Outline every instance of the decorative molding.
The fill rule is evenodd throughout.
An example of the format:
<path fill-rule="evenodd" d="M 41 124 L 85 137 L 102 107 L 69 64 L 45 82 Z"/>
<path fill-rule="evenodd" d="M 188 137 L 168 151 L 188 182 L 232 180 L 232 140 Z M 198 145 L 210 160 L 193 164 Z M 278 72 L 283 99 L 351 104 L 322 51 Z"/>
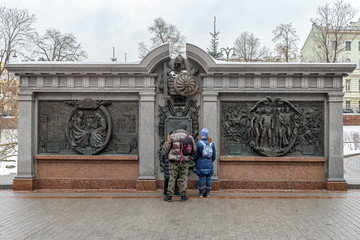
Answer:
<path fill-rule="evenodd" d="M 74 77 L 72 76 L 68 76 L 67 79 L 67 87 L 70 88 L 74 88 Z"/>
<path fill-rule="evenodd" d="M 54 88 L 58 88 L 59 86 L 59 78 L 56 76 L 51 77 L 52 79 L 52 83 L 51 87 Z"/>
<path fill-rule="evenodd" d="M 105 77 L 101 76 L 102 77 L 98 77 L 98 87 L 100 88 L 104 88 L 105 86 Z"/>
<path fill-rule="evenodd" d="M 82 77 L 82 86 L 85 88 L 89 88 L 90 86 L 90 77 L 86 76 Z"/>
<path fill-rule="evenodd" d="M 37 77 L 37 87 L 41 88 L 44 87 L 44 77 Z"/>
<path fill-rule="evenodd" d="M 286 76 L 285 79 L 285 88 L 292 88 L 293 86 L 293 78 L 292 77 Z"/>
<path fill-rule="evenodd" d="M 333 77 L 333 88 L 341 88 L 342 78 L 340 77 Z"/>
<path fill-rule="evenodd" d="M 261 84 L 262 80 L 261 82 L 261 76 L 257 75 L 255 75 L 254 78 L 254 88 L 259 89 L 257 88 L 261 88 Z"/>
<path fill-rule="evenodd" d="M 308 75 L 305 75 L 301 77 L 301 88 L 308 88 L 309 86 L 309 79 Z"/>
<path fill-rule="evenodd" d="M 245 89 L 245 83 L 246 85 L 245 78 L 244 76 L 239 76 L 238 79 L 238 83 L 239 89 Z"/>
<path fill-rule="evenodd" d="M 277 87 L 277 77 L 273 76 L 270 76 L 270 80 L 269 78 L 270 84 L 270 88 L 274 89 L 275 88 Z"/>
<path fill-rule="evenodd" d="M 317 88 L 324 88 L 325 81 L 324 77 L 317 77 Z"/>
<path fill-rule="evenodd" d="M 230 81 L 230 80 L 229 76 L 224 76 L 223 79 L 223 88 L 225 89 L 229 89 Z"/>

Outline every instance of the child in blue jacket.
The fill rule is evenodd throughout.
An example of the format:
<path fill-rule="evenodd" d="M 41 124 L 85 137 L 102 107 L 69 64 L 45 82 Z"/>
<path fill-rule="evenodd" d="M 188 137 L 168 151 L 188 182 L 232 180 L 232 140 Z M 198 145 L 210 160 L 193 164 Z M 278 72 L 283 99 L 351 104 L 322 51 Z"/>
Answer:
<path fill-rule="evenodd" d="M 211 140 L 208 136 L 208 129 L 204 128 L 201 131 L 201 140 L 197 144 L 197 151 L 194 155 L 194 159 L 196 162 L 196 173 L 199 177 L 199 197 L 210 197 L 211 183 L 211 177 L 213 174 L 213 162 L 216 158 L 215 144 Z M 206 187 L 204 191 L 204 181 L 206 178 Z"/>

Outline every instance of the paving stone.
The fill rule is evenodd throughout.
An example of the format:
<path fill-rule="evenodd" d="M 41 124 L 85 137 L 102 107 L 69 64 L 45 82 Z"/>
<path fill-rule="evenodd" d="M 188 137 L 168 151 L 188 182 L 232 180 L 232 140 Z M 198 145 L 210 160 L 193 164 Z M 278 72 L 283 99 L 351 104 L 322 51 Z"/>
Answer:
<path fill-rule="evenodd" d="M 142 193 L 117 191 L 111 192 L 82 191 L 76 192 L 14 192 L 10 190 L 0 190 L 1 221 L 0 226 L 0 239 L 152 239 L 297 239 L 359 239 L 360 233 L 360 190 L 351 190 L 344 192 L 310 191 L 226 191 L 214 192 L 211 198 L 204 199 L 196 198 L 196 191 L 189 192 L 190 201 L 180 202 L 178 198 L 173 203 L 163 202 L 160 191 Z"/>

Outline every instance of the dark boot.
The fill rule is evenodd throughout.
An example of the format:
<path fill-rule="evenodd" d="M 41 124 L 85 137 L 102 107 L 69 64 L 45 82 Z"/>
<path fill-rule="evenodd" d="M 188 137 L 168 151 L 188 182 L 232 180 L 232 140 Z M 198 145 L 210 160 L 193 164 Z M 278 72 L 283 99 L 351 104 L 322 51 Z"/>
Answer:
<path fill-rule="evenodd" d="M 205 192 L 203 196 L 206 197 L 210 197 L 210 189 L 212 188 L 205 188 Z"/>
<path fill-rule="evenodd" d="M 166 196 L 167 194 L 168 185 L 169 179 L 168 178 L 166 179 L 165 177 L 164 183 L 164 187 L 163 196 Z"/>
<path fill-rule="evenodd" d="M 172 202 L 172 196 L 168 195 L 165 195 L 164 200 L 164 201 L 171 202 Z"/>
<path fill-rule="evenodd" d="M 203 197 L 204 193 L 204 187 L 200 188 L 199 189 L 199 197 Z"/>
<path fill-rule="evenodd" d="M 181 202 L 187 201 L 188 199 L 189 198 L 185 195 L 181 195 Z"/>

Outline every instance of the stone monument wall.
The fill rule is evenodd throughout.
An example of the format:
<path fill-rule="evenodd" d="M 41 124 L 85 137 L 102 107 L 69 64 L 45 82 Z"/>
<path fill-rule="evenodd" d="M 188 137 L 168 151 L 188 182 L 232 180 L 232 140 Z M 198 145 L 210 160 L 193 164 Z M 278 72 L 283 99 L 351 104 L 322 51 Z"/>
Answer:
<path fill-rule="evenodd" d="M 187 43 L 186 57 L 179 56 L 172 60 L 169 55 L 168 44 L 151 51 L 140 63 L 15 63 L 7 65 L 7 69 L 20 76 L 19 110 L 19 142 L 18 173 L 14 180 L 14 190 L 53 189 L 123 189 L 154 190 L 163 186 L 163 178 L 159 158 L 159 154 L 168 132 L 175 129 L 179 122 L 185 121 L 191 134 L 199 140 L 199 131 L 204 127 L 208 128 L 217 150 L 217 159 L 214 164 L 213 189 L 315 189 L 346 190 L 347 186 L 343 174 L 342 137 L 342 78 L 355 68 L 355 64 L 245 63 L 235 63 L 217 62 L 198 47 Z M 197 177 L 193 171 L 195 162 L 190 165 L 189 188 L 197 188 Z"/>

